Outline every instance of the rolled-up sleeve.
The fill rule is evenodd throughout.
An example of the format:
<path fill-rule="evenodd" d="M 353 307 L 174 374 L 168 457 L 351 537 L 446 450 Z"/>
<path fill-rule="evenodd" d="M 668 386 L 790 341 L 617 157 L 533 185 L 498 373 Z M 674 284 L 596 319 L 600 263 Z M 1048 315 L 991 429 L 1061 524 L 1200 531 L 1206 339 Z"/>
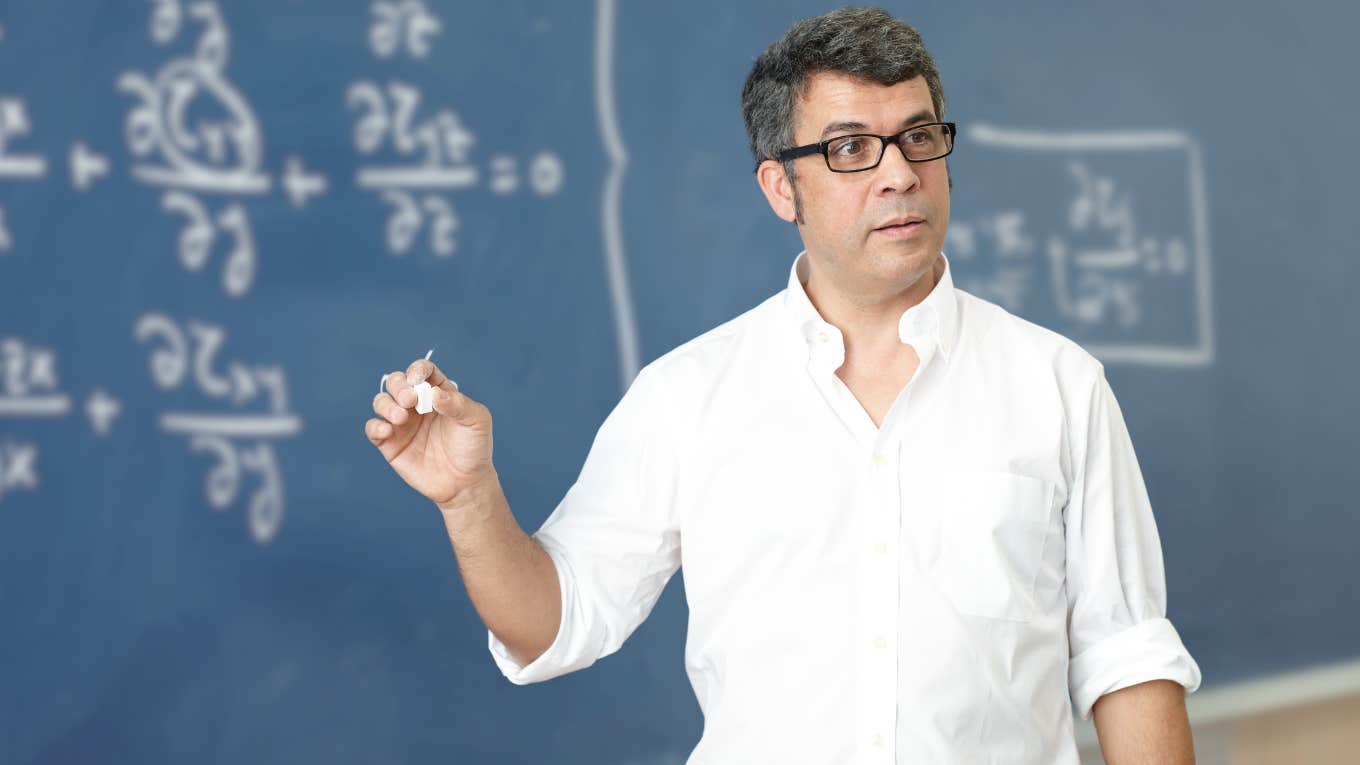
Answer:
<path fill-rule="evenodd" d="M 1075 410 L 1086 415 L 1073 418 L 1070 446 L 1072 478 L 1064 515 L 1066 540 L 1070 694 L 1075 708 L 1083 720 L 1090 718 L 1095 701 L 1104 694 L 1153 679 L 1173 680 L 1192 692 L 1200 686 L 1201 672 L 1166 615 L 1166 588 L 1161 547 L 1152 509 L 1123 415 L 1100 365 Z"/>
<path fill-rule="evenodd" d="M 676 508 L 677 452 L 669 398 L 659 373 L 650 365 L 640 372 L 598 431 L 577 480 L 533 536 L 548 553 L 557 571 L 562 607 L 558 632 L 551 646 L 531 663 L 522 667 L 510 655 L 504 644 L 488 629 L 488 644 L 495 663 L 510 682 L 520 685 L 551 679 L 589 666 L 617 650 L 650 613 L 669 579 L 680 566 L 680 526 Z"/>

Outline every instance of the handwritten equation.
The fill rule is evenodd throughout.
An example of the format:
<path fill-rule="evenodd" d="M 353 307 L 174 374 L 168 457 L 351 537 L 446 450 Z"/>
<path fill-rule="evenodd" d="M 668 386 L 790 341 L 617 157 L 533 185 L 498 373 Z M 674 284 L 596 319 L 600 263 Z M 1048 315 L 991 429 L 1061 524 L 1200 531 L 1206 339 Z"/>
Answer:
<path fill-rule="evenodd" d="M 453 192 L 474 189 L 486 175 L 491 193 L 503 196 L 517 193 L 522 185 L 518 158 L 501 152 L 490 157 L 486 172 L 473 164 L 476 137 L 454 110 L 446 108 L 421 116 L 422 90 L 406 81 L 355 80 L 346 91 L 346 107 L 357 114 L 353 127 L 353 145 L 360 156 L 375 160 L 358 168 L 354 182 L 360 188 L 375 191 L 390 210 L 384 235 L 391 255 L 406 255 L 422 240 L 436 258 L 454 255 L 461 223 L 449 195 Z M 374 3 L 368 44 L 375 59 L 384 60 L 404 55 L 419 59 L 430 55 L 430 38 L 443 28 L 422 0 Z M 536 196 L 554 196 L 564 183 L 564 168 L 559 158 L 550 151 L 539 151 L 528 160 L 528 185 Z"/>
<path fill-rule="evenodd" d="M 151 17 L 150 36 L 155 45 L 166 47 L 190 37 L 189 22 L 197 23 L 199 31 L 191 50 L 170 58 L 153 76 L 133 69 L 119 75 L 115 87 L 137 101 L 124 119 L 124 136 L 131 158 L 130 176 L 144 184 L 162 189 L 161 210 L 183 220 L 177 244 L 178 262 L 189 272 L 202 270 L 217 250 L 223 250 L 220 280 L 225 294 L 238 299 L 248 293 L 256 278 L 258 253 L 244 199 L 269 192 L 274 182 L 264 167 L 263 130 L 247 98 L 226 74 L 230 53 L 230 33 L 216 2 L 195 2 L 184 11 L 178 0 L 156 0 Z M 325 178 L 306 172 L 297 157 L 289 157 L 284 185 L 296 205 L 325 187 Z M 224 195 L 225 201 L 205 201 L 206 194 Z"/>
<path fill-rule="evenodd" d="M 51 349 L 30 344 L 22 338 L 0 336 L 0 421 L 26 421 L 60 419 L 77 414 L 71 395 L 62 389 L 57 368 L 58 355 Z M 34 441 L 6 438 L 0 441 L 0 501 L 7 493 L 18 490 L 36 491 L 40 484 L 38 444 Z M 83 408 L 91 429 L 98 437 L 108 436 L 122 409 L 121 402 L 99 387 L 94 387 L 86 397 Z"/>
<path fill-rule="evenodd" d="M 47 161 L 42 155 L 25 153 L 14 145 L 32 131 L 23 100 L 17 97 L 0 95 L 0 180 L 13 182 L 42 180 L 47 174 Z M 14 240 L 6 221 L 4 208 L 0 205 L 0 255 L 4 255 L 14 248 Z"/>
<path fill-rule="evenodd" d="M 998 180 L 975 208 L 984 211 L 951 221 L 944 250 L 959 264 L 958 286 L 1015 312 L 1030 314 L 1042 323 L 1060 327 L 1103 361 L 1163 366 L 1203 366 L 1212 362 L 1214 353 L 1207 225 L 1207 201 L 1198 146 L 1186 135 L 1172 131 L 1065 133 L 1013 130 L 978 124 L 965 131 L 970 151 L 981 155 Z"/>
<path fill-rule="evenodd" d="M 194 320 L 181 323 L 162 313 L 147 313 L 134 326 L 134 340 L 150 348 L 148 358 L 149 378 L 163 391 L 177 391 L 187 385 L 203 397 L 226 409 L 162 412 L 157 427 L 165 433 L 188 437 L 191 451 L 208 453 L 217 460 L 205 479 L 205 497 L 211 509 L 224 510 L 232 506 L 239 496 L 243 475 L 255 474 L 259 486 L 247 502 L 246 517 L 251 536 L 259 543 L 269 542 L 279 529 L 284 509 L 282 477 L 270 441 L 295 436 L 303 430 L 300 418 L 289 410 L 287 378 L 281 366 L 253 364 L 234 360 L 219 366 L 217 356 L 227 336 L 222 327 Z"/>
<path fill-rule="evenodd" d="M 108 119 L 112 142 L 125 152 L 98 152 L 99 137 L 77 136 L 56 152 L 42 134 L 57 127 L 33 113 L 25 94 L 0 91 L 0 185 L 68 184 L 73 193 L 99 195 L 110 178 L 153 193 L 145 208 L 150 220 L 165 224 L 164 263 L 186 279 L 207 279 L 226 307 L 246 303 L 267 273 L 269 243 L 258 236 L 257 217 L 281 207 L 298 215 L 334 191 L 331 177 L 310 167 L 305 152 L 269 147 L 270 126 L 257 108 L 250 83 L 234 67 L 231 5 L 212 0 L 150 0 L 139 7 L 147 23 L 135 27 L 136 66 L 115 66 L 107 81 L 118 110 Z M 455 255 L 466 225 L 457 207 L 461 195 L 555 197 L 565 185 L 565 168 L 553 147 L 484 148 L 465 112 L 427 102 L 416 67 L 430 61 L 447 25 L 424 0 L 373 0 L 356 29 L 369 58 L 362 74 L 339 82 L 346 119 L 322 127 L 353 147 L 352 190 L 376 201 L 384 249 L 377 258 L 425 255 L 440 261 Z M 241 507 L 250 539 L 263 545 L 278 535 L 285 512 L 285 483 L 276 450 L 303 431 L 302 418 L 290 408 L 287 371 L 281 366 L 225 356 L 229 326 L 154 309 L 140 314 L 131 327 L 132 351 L 145 351 L 150 382 L 168 401 L 148 425 L 165 437 L 182 440 L 189 452 L 207 457 L 202 499 L 214 512 Z M 97 387 L 81 395 L 80 404 L 58 384 L 56 354 L 39 338 L 0 336 L 0 419 L 34 421 L 71 417 L 82 409 L 96 435 L 109 436 L 124 409 L 120 399 Z M 0 502 L 9 492 L 38 490 L 42 483 L 42 439 L 7 431 L 0 443 Z M 33 246 L 24 225 L 0 205 L 0 270 L 26 258 Z M 26 31 L 0 24 L 0 45 Z M 187 409 L 178 404 L 187 399 L 201 403 Z M 383 76 L 390 66 L 401 76 Z"/>

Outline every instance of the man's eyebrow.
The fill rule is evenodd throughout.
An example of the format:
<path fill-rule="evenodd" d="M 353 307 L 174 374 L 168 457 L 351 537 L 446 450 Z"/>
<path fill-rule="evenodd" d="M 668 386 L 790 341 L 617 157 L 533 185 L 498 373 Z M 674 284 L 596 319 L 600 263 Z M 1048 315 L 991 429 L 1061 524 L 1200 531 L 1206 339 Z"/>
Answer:
<path fill-rule="evenodd" d="M 830 134 L 845 132 L 866 130 L 868 126 L 864 123 L 856 121 L 839 121 L 826 126 L 822 132 L 820 140 L 825 140 Z"/>
<path fill-rule="evenodd" d="M 869 127 L 864 123 L 856 121 L 839 121 L 827 125 L 822 131 L 820 140 L 824 140 L 832 134 L 846 132 L 864 132 Z M 903 120 L 900 129 L 904 129 L 916 123 L 934 121 L 934 114 L 928 110 L 921 110 Z"/>

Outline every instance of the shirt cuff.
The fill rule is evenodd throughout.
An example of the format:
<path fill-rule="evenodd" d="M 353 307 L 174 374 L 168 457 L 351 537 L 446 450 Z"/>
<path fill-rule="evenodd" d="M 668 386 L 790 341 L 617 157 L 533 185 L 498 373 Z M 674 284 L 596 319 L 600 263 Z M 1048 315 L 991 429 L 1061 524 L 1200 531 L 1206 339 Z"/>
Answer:
<path fill-rule="evenodd" d="M 576 669 L 565 665 L 562 656 L 570 640 L 571 622 L 570 616 L 573 612 L 575 588 L 571 579 L 571 570 L 561 552 L 555 548 L 545 544 L 544 548 L 552 560 L 556 569 L 561 601 L 561 618 L 554 642 L 542 654 L 529 664 L 522 666 L 512 657 L 504 643 L 488 628 L 488 647 L 495 663 L 506 678 L 513 684 L 522 685 L 544 681 Z"/>
<path fill-rule="evenodd" d="M 1170 621 L 1164 617 L 1146 620 L 1102 640 L 1071 659 L 1069 666 L 1069 685 L 1073 702 L 1082 720 L 1089 720 L 1095 703 L 1101 695 L 1144 682 L 1160 679 L 1172 680 L 1185 687 L 1188 694 L 1197 690 L 1201 681 L 1200 669 L 1185 647 Z"/>

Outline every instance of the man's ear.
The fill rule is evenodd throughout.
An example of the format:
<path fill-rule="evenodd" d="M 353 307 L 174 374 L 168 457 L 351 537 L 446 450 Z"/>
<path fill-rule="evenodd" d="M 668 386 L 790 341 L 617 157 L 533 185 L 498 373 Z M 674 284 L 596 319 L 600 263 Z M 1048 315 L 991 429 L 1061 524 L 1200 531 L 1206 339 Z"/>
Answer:
<path fill-rule="evenodd" d="M 757 180 L 772 209 L 777 216 L 788 222 L 794 222 L 796 217 L 796 207 L 793 186 L 780 162 L 773 160 L 762 161 L 756 171 Z"/>

